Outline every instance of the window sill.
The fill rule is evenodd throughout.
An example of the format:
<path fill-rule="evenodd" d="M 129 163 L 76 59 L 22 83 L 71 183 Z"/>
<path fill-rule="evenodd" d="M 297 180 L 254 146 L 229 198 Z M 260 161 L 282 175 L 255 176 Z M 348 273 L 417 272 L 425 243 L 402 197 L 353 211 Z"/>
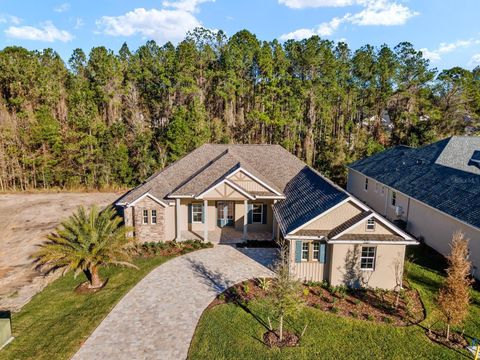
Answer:
<path fill-rule="evenodd" d="M 368 272 L 372 272 L 376 270 L 374 269 L 362 269 L 361 267 L 360 271 Z"/>

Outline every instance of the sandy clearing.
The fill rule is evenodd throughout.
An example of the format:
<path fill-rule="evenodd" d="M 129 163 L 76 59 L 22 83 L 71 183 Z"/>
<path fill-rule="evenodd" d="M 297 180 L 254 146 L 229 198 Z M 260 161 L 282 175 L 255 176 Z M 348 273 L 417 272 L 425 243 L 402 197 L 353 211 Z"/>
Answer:
<path fill-rule="evenodd" d="M 67 217 L 80 205 L 87 206 L 94 204 L 102 207 L 110 204 L 119 197 L 120 193 L 43 193 L 25 194 L 0 194 L 0 309 L 7 309 L 15 311 L 29 301 L 31 297 L 42 289 L 54 277 L 52 276 L 46 278 L 32 268 L 30 256 L 35 250 L 37 245 L 45 239 L 45 235 L 54 229 L 61 221 Z"/>

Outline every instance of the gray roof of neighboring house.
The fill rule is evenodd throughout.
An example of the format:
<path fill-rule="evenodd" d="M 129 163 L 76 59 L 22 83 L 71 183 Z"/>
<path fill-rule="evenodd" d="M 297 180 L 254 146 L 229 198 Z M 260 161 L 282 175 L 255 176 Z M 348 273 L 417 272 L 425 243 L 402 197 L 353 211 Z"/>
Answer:
<path fill-rule="evenodd" d="M 128 204 L 147 192 L 161 200 L 167 198 L 171 195 L 196 195 L 220 181 L 226 176 L 240 167 L 244 169 L 286 197 L 275 204 L 274 210 L 279 220 L 279 224 L 285 234 L 317 216 L 321 213 L 349 197 L 345 191 L 332 183 L 282 147 L 278 145 L 243 145 L 205 144 L 169 166 L 153 175 L 142 184 L 131 190 L 116 202 L 120 204 Z"/>
<path fill-rule="evenodd" d="M 477 164 L 472 164 L 470 160 L 474 157 L 476 151 L 480 151 L 480 137 L 470 136 L 454 136 L 449 138 L 443 150 L 438 157 L 436 161 L 437 164 L 480 175 L 480 168 Z"/>
<path fill-rule="evenodd" d="M 480 228 L 480 175 L 473 166 L 467 165 L 475 150 L 480 150 L 480 137 L 458 137 L 454 136 L 420 148 L 412 148 L 404 146 L 398 146 L 351 164 L 349 167 L 394 189 L 473 226 Z"/>

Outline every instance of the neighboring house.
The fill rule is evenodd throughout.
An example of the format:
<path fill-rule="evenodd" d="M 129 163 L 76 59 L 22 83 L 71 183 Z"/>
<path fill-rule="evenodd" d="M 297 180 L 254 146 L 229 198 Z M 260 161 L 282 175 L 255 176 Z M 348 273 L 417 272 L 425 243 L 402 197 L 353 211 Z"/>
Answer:
<path fill-rule="evenodd" d="M 429 145 L 418 148 L 398 146 L 351 164 L 349 170 L 347 190 L 388 219 L 403 221 L 408 232 L 446 256 L 450 250 L 450 242 L 455 231 L 461 230 L 470 241 L 470 258 L 473 264 L 473 275 L 480 280 L 480 137 L 454 136 Z"/>
<path fill-rule="evenodd" d="M 347 284 L 353 286 L 368 285 L 373 287 L 394 288 L 397 284 L 398 273 L 402 273 L 405 246 L 417 243 L 403 232 L 278 145 L 206 145 L 202 146 L 149 178 L 142 184 L 124 195 L 117 203 L 124 217 L 126 225 L 133 225 L 136 237 L 141 241 L 155 241 L 195 239 L 224 243 L 231 243 L 248 240 L 272 240 L 282 238 L 288 240 L 291 272 L 301 280 L 329 281 L 332 285 Z"/>

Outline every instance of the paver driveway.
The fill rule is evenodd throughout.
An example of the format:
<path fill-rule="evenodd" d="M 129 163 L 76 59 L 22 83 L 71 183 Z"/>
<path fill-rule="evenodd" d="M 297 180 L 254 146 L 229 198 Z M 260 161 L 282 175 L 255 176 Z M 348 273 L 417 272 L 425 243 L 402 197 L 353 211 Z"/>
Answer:
<path fill-rule="evenodd" d="M 198 321 L 203 311 L 216 296 L 230 286 L 246 279 L 257 277 L 270 277 L 274 275 L 268 267 L 275 258 L 275 249 L 239 249 L 226 245 L 218 245 L 213 248 L 202 250 L 173 259 L 155 269 L 134 287 L 114 308 L 82 346 L 72 359 L 183 359 L 187 357 L 188 349 Z"/>

